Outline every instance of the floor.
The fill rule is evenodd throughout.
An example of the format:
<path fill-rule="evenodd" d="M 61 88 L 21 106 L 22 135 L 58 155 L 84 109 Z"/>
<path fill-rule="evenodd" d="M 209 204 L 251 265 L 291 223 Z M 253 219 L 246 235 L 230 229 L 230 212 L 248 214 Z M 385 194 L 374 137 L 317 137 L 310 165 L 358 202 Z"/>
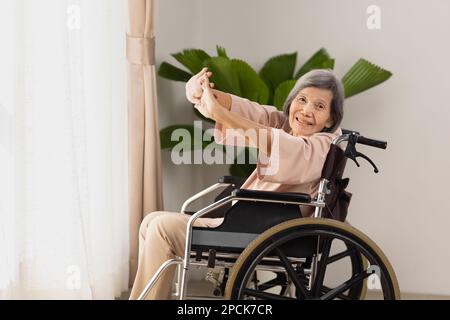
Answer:
<path fill-rule="evenodd" d="M 436 295 L 429 294 L 407 293 L 401 293 L 402 300 L 450 300 L 450 296 Z M 198 296 L 205 292 L 212 292 L 212 286 L 209 282 L 203 281 L 194 281 L 188 291 L 190 295 L 194 296 Z M 368 291 L 366 299 L 370 300 L 377 299 L 376 294 L 372 294 Z M 117 300 L 127 300 L 130 293 L 125 293 Z"/>

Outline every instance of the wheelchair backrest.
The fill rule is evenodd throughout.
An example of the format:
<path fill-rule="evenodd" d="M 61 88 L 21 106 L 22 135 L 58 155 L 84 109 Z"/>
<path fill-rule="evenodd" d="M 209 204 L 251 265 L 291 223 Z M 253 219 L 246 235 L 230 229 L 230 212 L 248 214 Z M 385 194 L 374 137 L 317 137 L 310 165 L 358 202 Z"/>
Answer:
<path fill-rule="evenodd" d="M 327 187 L 331 192 L 325 196 L 326 207 L 322 211 L 321 217 L 345 221 L 352 194 L 345 190 L 348 184 L 349 180 L 348 178 L 342 179 L 347 161 L 344 151 L 337 144 L 331 144 L 325 163 L 322 170 L 321 178 L 328 181 Z"/>
<path fill-rule="evenodd" d="M 343 150 L 337 145 L 331 144 L 329 152 L 328 152 L 326 160 L 322 170 L 321 178 L 324 178 L 330 181 L 334 179 L 341 179 L 346 166 L 347 158 L 345 155 Z"/>

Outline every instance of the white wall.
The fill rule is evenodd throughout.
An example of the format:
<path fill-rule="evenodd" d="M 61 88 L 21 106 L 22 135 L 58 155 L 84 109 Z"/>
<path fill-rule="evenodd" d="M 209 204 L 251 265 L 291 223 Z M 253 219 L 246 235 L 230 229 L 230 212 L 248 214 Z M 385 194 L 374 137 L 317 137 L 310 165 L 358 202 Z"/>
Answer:
<path fill-rule="evenodd" d="M 216 44 L 226 47 L 230 56 L 244 59 L 258 69 L 272 55 L 298 51 L 300 64 L 321 47 L 325 47 L 336 60 L 336 72 L 342 76 L 358 58 L 363 57 L 392 71 L 395 75 L 381 86 L 347 100 L 344 127 L 358 130 L 367 136 L 388 140 L 388 151 L 359 148 L 378 164 L 381 174 L 375 175 L 364 161 L 360 169 L 349 163 L 347 173 L 351 178 L 350 188 L 354 195 L 349 215 L 352 224 L 368 234 L 387 254 L 396 271 L 402 291 L 450 295 L 450 277 L 446 274 L 450 268 L 450 203 L 445 201 L 450 195 L 447 185 L 450 175 L 450 130 L 448 124 L 450 109 L 447 105 L 450 97 L 449 58 L 450 2 L 443 0 L 419 1 L 406 0 L 388 1 L 344 0 L 336 1 L 276 0 L 229 0 L 225 1 L 211 0 L 160 0 L 158 4 L 157 25 L 157 63 L 174 60 L 168 55 L 189 47 L 202 48 L 213 54 Z M 225 168 L 201 168 L 193 166 L 177 167 L 169 163 L 170 157 L 164 154 L 164 186 L 166 209 L 177 210 L 187 196 L 214 182 L 216 177 L 226 172 Z M 184 85 L 160 79 L 159 88 L 160 125 L 192 122 L 192 112 L 184 97 Z M 366 8 L 373 3 L 381 8 L 381 30 L 368 30 L 366 26 Z"/>

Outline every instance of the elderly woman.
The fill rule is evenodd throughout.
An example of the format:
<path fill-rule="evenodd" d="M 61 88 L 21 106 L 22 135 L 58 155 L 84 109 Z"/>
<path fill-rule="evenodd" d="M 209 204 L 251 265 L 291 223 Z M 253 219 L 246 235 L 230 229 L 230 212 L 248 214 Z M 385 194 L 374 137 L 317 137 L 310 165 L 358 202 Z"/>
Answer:
<path fill-rule="evenodd" d="M 196 104 L 196 107 L 202 114 L 216 121 L 215 142 L 225 144 L 234 144 L 234 138 L 243 132 L 256 131 L 258 134 L 250 134 L 241 139 L 247 146 L 256 147 L 260 150 L 257 168 L 245 182 L 241 188 L 248 189 L 281 192 L 294 192 L 307 193 L 314 197 L 317 193 L 322 168 L 333 138 L 342 133 L 339 127 L 343 117 L 343 104 L 344 96 L 342 83 L 331 70 L 315 70 L 306 74 L 299 79 L 287 98 L 282 113 L 272 106 L 260 105 L 245 99 L 213 89 L 209 81 L 211 74 L 204 68 L 200 73 L 192 77 L 186 85 L 186 94 L 189 101 Z M 163 262 L 176 256 L 183 256 L 184 252 L 186 225 L 190 216 L 181 213 L 169 212 L 153 212 L 143 220 L 140 230 L 139 253 L 139 262 L 137 274 L 131 293 L 130 299 L 136 299 L 142 291 L 146 284 Z M 174 266 L 163 274 L 148 295 L 146 299 L 170 299 Z M 212 227 L 219 226 L 223 218 L 201 218 L 195 222 L 195 226 Z M 304 216 L 309 216 L 312 212 L 306 208 L 300 212 Z M 229 135 L 230 129 L 240 129 Z M 275 167 L 275 170 L 268 170 L 268 167 Z"/>

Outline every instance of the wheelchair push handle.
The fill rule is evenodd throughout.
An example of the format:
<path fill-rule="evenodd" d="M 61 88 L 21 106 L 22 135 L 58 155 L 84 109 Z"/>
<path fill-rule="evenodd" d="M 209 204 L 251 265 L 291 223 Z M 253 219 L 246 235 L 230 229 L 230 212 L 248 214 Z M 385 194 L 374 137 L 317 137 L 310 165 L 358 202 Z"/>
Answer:
<path fill-rule="evenodd" d="M 357 166 L 360 167 L 356 157 L 360 157 L 368 161 L 373 167 L 375 173 L 378 173 L 379 171 L 373 161 L 367 156 L 361 153 L 356 150 L 356 144 L 358 143 L 377 148 L 383 149 L 387 149 L 387 142 L 368 138 L 360 135 L 359 132 L 347 130 L 343 130 L 344 135 L 346 135 L 346 139 L 348 142 L 347 146 L 345 150 L 345 156 L 350 159 L 354 161 Z"/>
<path fill-rule="evenodd" d="M 351 130 L 343 129 L 342 130 L 343 134 L 346 135 L 355 135 L 356 137 L 356 142 L 362 144 L 382 149 L 386 149 L 387 147 L 387 143 L 388 142 L 379 140 L 363 137 L 359 132 Z"/>
<path fill-rule="evenodd" d="M 382 149 L 386 149 L 387 147 L 387 142 L 368 138 L 362 136 L 358 136 L 357 140 L 357 144 L 358 143 L 365 145 Z"/>

